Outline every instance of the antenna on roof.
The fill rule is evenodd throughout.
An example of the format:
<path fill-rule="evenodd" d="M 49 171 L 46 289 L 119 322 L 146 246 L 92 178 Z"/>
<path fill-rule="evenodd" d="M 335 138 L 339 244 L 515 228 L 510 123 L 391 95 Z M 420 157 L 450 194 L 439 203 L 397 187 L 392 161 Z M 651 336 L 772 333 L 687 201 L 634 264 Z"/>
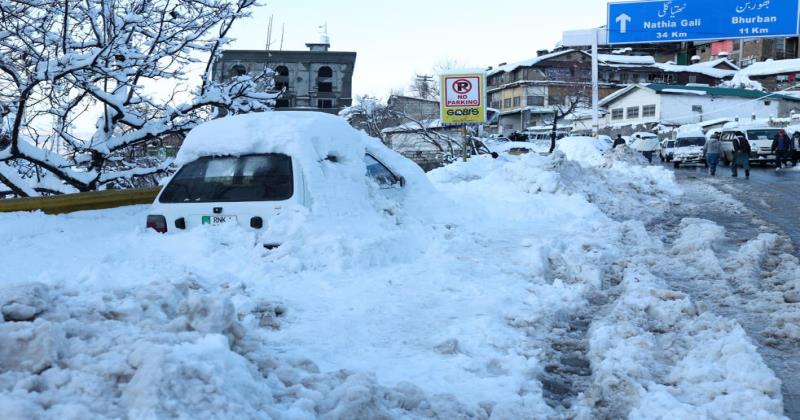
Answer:
<path fill-rule="evenodd" d="M 285 23 L 286 22 L 282 23 L 282 28 L 281 35 L 280 46 L 279 50 L 282 51 L 284 38 L 285 30 Z"/>
<path fill-rule="evenodd" d="M 267 37 L 265 49 L 266 51 L 270 51 L 271 43 L 272 30 L 273 20 L 274 15 L 271 15 L 268 22 L 267 35 Z"/>

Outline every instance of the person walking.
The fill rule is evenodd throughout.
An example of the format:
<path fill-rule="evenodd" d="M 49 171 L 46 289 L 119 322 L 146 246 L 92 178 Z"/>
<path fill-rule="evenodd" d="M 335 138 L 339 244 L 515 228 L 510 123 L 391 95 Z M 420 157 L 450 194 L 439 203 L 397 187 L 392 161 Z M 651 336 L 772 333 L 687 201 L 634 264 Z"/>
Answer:
<path fill-rule="evenodd" d="M 738 168 L 740 164 L 745 171 L 745 177 L 749 179 L 750 171 L 750 165 L 749 161 L 751 150 L 750 144 L 749 143 L 742 133 L 737 133 L 732 142 L 733 150 L 733 161 L 731 166 L 732 170 L 732 177 L 738 177 Z"/>
<path fill-rule="evenodd" d="M 712 136 L 708 138 L 704 145 L 703 152 L 703 156 L 704 156 L 711 175 L 712 176 L 716 176 L 716 169 L 719 162 L 719 158 L 721 150 L 721 144 L 719 140 L 719 136 Z"/>
<path fill-rule="evenodd" d="M 618 134 L 615 140 L 614 140 L 612 148 L 615 148 L 620 145 L 624 145 L 626 144 L 624 140 L 620 134 Z"/>
<path fill-rule="evenodd" d="M 792 138 L 792 142 L 793 150 L 791 160 L 792 158 L 792 166 L 796 168 L 798 160 L 800 160 L 800 132 L 795 132 Z"/>
<path fill-rule="evenodd" d="M 786 134 L 782 128 L 775 137 L 772 142 L 771 149 L 775 154 L 776 169 L 779 169 L 783 167 L 785 161 L 788 161 L 794 149 L 791 139 Z"/>

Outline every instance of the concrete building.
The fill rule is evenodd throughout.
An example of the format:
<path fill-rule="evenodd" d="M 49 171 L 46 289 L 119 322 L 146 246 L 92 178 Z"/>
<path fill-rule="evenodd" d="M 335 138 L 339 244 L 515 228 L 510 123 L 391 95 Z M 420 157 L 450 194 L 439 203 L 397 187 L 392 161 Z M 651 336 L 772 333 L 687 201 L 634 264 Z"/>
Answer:
<path fill-rule="evenodd" d="M 282 51 L 230 50 L 224 51 L 220 60 L 215 64 L 212 75 L 215 81 L 225 81 L 232 77 L 249 74 L 255 77 L 261 74 L 266 67 L 275 70 L 275 90 L 279 91 L 284 90 L 284 94 L 276 100 L 276 110 L 310 110 L 321 111 L 337 114 L 342 108 L 352 105 L 352 80 L 356 57 L 356 52 L 330 51 L 330 43 L 324 41 L 306 44 L 308 51 Z"/>
<path fill-rule="evenodd" d="M 527 126 L 545 125 L 552 121 L 553 107 L 563 105 L 577 94 L 588 95 L 591 82 L 591 57 L 588 52 L 577 50 L 564 50 L 553 53 L 544 54 L 532 59 L 512 64 L 503 64 L 487 72 L 487 100 L 490 107 L 500 110 L 500 116 L 495 130 L 500 133 L 524 130 Z M 614 54 L 601 54 L 599 58 L 600 98 L 604 97 L 633 83 L 660 83 L 682 85 L 689 83 L 715 85 L 732 77 L 735 72 L 729 62 L 702 63 L 691 65 L 679 65 L 668 63 L 659 63 L 651 56 L 637 56 Z"/>
<path fill-rule="evenodd" d="M 703 86 L 678 86 L 662 84 L 635 84 L 603 99 L 600 104 L 607 112 L 601 123 L 601 129 L 608 133 L 628 134 L 624 130 L 641 131 L 640 128 L 651 129 L 657 125 L 674 126 L 699 123 L 720 118 L 753 118 L 787 117 L 800 110 L 800 99 L 784 95 L 769 95 L 759 91 Z"/>
<path fill-rule="evenodd" d="M 417 121 L 438 119 L 440 115 L 440 105 L 439 101 L 418 98 L 400 95 L 391 95 L 387 102 L 387 107 L 392 111 L 403 115 L 409 118 Z M 408 121 L 400 121 L 399 123 Z"/>

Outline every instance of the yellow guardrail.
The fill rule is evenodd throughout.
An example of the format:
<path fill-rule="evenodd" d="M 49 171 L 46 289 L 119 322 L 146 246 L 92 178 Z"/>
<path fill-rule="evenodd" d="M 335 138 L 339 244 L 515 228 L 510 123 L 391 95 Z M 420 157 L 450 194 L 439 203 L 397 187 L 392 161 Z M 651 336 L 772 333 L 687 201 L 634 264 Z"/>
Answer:
<path fill-rule="evenodd" d="M 48 214 L 56 214 L 87 210 L 94 210 L 112 208 L 132 205 L 152 203 L 159 192 L 161 187 L 154 188 L 98 191 L 53 196 L 9 199 L 0 200 L 0 212 L 33 211 L 40 210 Z"/>

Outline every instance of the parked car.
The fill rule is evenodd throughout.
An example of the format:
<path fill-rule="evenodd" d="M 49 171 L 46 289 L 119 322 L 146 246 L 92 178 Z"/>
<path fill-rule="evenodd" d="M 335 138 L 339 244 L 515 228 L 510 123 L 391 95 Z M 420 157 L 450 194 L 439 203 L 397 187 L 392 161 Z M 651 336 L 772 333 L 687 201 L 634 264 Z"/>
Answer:
<path fill-rule="evenodd" d="M 667 139 L 662 141 L 659 153 L 660 158 L 662 162 L 671 162 L 674 156 L 675 140 L 673 139 Z"/>
<path fill-rule="evenodd" d="M 390 190 L 395 197 L 404 194 L 407 188 L 406 177 L 411 176 L 424 183 L 424 174 L 418 166 L 385 147 L 382 143 L 352 128 L 341 118 L 323 113 L 287 111 L 249 114 L 225 117 L 202 124 L 189 133 L 175 161 L 181 166 L 162 189 L 151 206 L 146 226 L 160 233 L 173 233 L 208 225 L 236 224 L 247 229 L 258 232 L 265 230 L 282 214 L 301 207 L 309 210 L 327 208 L 337 212 L 336 206 L 346 207 L 353 202 L 367 202 L 365 185 L 372 184 L 376 190 Z M 282 238 L 263 238 L 265 246 L 276 246 Z M 362 179 L 352 176 L 359 172 L 364 174 Z M 348 208 L 337 210 L 345 214 Z"/>
<path fill-rule="evenodd" d="M 771 127 L 765 123 L 745 123 L 733 122 L 725 125 L 720 136 L 721 146 L 721 160 L 728 166 L 733 160 L 733 148 L 732 141 L 739 135 L 743 135 L 750 143 L 751 149 L 750 162 L 759 162 L 770 163 L 774 162 L 775 156 L 771 149 L 772 142 L 780 129 L 779 128 Z"/>
<path fill-rule="evenodd" d="M 679 168 L 681 165 L 692 164 L 704 164 L 703 150 L 706 140 L 701 132 L 697 135 L 682 136 L 679 134 L 675 141 L 673 156 L 672 160 L 675 168 Z"/>
<path fill-rule="evenodd" d="M 636 132 L 631 136 L 631 140 L 629 146 L 635 150 L 642 152 L 649 151 L 654 151 L 658 150 L 659 146 L 660 140 L 658 136 L 652 133 L 646 132 Z"/>
<path fill-rule="evenodd" d="M 610 136 L 606 135 L 598 135 L 598 139 L 602 140 L 610 146 L 613 146 L 614 141 Z"/>

